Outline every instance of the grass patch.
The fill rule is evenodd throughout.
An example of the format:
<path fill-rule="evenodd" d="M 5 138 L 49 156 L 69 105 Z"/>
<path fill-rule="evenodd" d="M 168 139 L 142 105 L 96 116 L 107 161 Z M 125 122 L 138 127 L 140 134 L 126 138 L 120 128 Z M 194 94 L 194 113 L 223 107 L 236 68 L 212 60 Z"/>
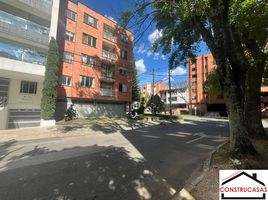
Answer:
<path fill-rule="evenodd" d="M 259 154 L 260 155 L 254 156 L 247 156 L 239 160 L 230 158 L 229 149 L 229 143 L 227 143 L 215 152 L 213 154 L 211 160 L 211 167 L 221 169 L 268 169 L 268 162 L 267 158 L 268 154 L 268 140 L 258 140 L 254 139 L 253 141 L 252 139 L 252 143 Z"/>

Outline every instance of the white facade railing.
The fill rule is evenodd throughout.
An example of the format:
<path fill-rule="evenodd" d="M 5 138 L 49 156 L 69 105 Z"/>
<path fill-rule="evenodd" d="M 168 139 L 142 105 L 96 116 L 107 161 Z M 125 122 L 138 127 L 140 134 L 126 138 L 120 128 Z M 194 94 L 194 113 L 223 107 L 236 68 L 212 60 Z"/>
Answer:
<path fill-rule="evenodd" d="M 114 96 L 114 94 L 113 90 L 109 89 L 107 89 L 101 88 L 100 91 L 100 96 L 110 96 L 110 97 Z"/>
<path fill-rule="evenodd" d="M 13 25 L 11 25 L 7 23 L 3 22 L 0 21 L 0 32 L 5 33 L 9 35 L 14 36 L 20 38 L 21 38 L 34 42 L 36 42 L 43 45 L 48 46 L 49 40 L 49 36 L 47 35 L 43 35 L 36 32 L 31 31 L 17 27 Z"/>
<path fill-rule="evenodd" d="M 48 14 L 51 14 L 52 4 L 53 4 L 53 0 L 19 0 L 19 1 L 24 3 L 30 6 L 39 10 Z"/>

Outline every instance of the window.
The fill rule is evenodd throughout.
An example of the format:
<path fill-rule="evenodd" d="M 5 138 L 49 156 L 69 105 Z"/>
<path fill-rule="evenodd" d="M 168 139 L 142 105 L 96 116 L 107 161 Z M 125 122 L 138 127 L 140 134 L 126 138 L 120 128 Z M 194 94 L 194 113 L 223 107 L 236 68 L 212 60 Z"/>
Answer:
<path fill-rule="evenodd" d="M 63 55 L 63 59 L 64 61 L 69 63 L 73 63 L 73 59 L 74 55 L 73 54 L 68 52 L 64 52 Z"/>
<path fill-rule="evenodd" d="M 60 85 L 65 86 L 71 86 L 71 77 L 70 76 L 66 76 L 62 75 L 64 76 L 60 76 Z"/>
<path fill-rule="evenodd" d="M 74 42 L 75 40 L 75 34 L 71 32 L 66 30 L 65 35 L 65 39 L 69 41 Z"/>
<path fill-rule="evenodd" d="M 125 59 L 126 61 L 127 59 L 127 51 L 123 50 L 121 50 L 121 58 Z"/>
<path fill-rule="evenodd" d="M 109 59 L 114 60 L 118 59 L 117 58 L 115 53 L 115 49 L 114 48 L 110 48 L 106 46 L 103 46 L 102 52 L 102 56 Z"/>
<path fill-rule="evenodd" d="M 121 41 L 125 42 L 126 43 L 130 42 L 129 41 L 129 40 L 128 36 L 124 34 L 120 34 L 120 37 Z"/>
<path fill-rule="evenodd" d="M 66 17 L 74 21 L 76 21 L 76 17 L 78 15 L 74 12 L 70 10 L 66 10 Z"/>
<path fill-rule="evenodd" d="M 119 86 L 119 91 L 122 92 L 127 92 L 127 85 L 125 84 L 120 83 Z"/>
<path fill-rule="evenodd" d="M 171 101 L 177 101 L 177 97 L 171 97 Z M 168 98 L 168 101 L 170 101 L 170 98 Z"/>
<path fill-rule="evenodd" d="M 128 70 L 124 68 L 120 68 L 120 75 L 127 76 L 128 72 Z"/>
<path fill-rule="evenodd" d="M 192 67 L 192 71 L 196 71 L 196 70 L 195 66 L 193 69 Z"/>
<path fill-rule="evenodd" d="M 101 76 L 104 78 L 114 79 L 115 77 L 115 65 L 105 62 L 102 62 L 101 67 Z"/>
<path fill-rule="evenodd" d="M 114 28 L 111 27 L 105 24 L 103 26 L 103 38 L 109 40 L 113 42 L 116 42 L 116 37 Z"/>
<path fill-rule="evenodd" d="M 84 76 L 80 76 L 80 86 L 85 87 L 94 88 L 95 86 L 95 79 L 91 77 Z"/>
<path fill-rule="evenodd" d="M 197 78 L 197 75 L 192 75 L 192 78 Z"/>
<path fill-rule="evenodd" d="M 37 90 L 37 82 L 23 81 L 21 81 L 20 93 L 36 94 Z"/>
<path fill-rule="evenodd" d="M 96 38 L 84 33 L 83 32 L 83 36 L 82 40 L 84 44 L 94 47 L 96 47 L 96 43 L 97 39 Z"/>
<path fill-rule="evenodd" d="M 81 54 L 81 62 L 84 66 L 85 65 L 93 67 L 96 66 L 97 58 L 95 57 L 89 56 L 85 54 Z"/>
<path fill-rule="evenodd" d="M 97 28 L 97 24 L 98 20 L 91 16 L 85 13 L 84 14 L 84 23 L 85 23 L 95 28 Z"/>

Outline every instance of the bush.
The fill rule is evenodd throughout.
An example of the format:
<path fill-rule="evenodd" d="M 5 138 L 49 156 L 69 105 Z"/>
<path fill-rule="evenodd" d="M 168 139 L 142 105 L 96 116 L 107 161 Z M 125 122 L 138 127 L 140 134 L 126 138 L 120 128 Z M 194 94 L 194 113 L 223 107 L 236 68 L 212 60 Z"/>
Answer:
<path fill-rule="evenodd" d="M 41 103 L 41 115 L 43 119 L 50 119 L 54 117 L 56 108 L 57 89 L 58 75 L 58 61 L 59 57 L 58 52 L 58 46 L 56 40 L 52 37 L 49 44 L 49 47 L 46 65 L 45 78 L 43 84 L 42 96 Z"/>

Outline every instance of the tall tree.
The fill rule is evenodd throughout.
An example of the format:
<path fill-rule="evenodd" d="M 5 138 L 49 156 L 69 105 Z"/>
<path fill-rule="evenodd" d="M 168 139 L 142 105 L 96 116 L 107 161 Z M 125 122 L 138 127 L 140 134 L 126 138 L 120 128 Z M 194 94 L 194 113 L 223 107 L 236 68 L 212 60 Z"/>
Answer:
<path fill-rule="evenodd" d="M 154 0 L 149 2 L 143 1 L 139 2 L 136 14 L 148 16 L 147 10 L 149 10 L 157 24 L 157 28 L 161 31 L 161 37 L 155 41 L 154 47 L 155 51 L 162 50 L 164 54 L 171 53 L 169 64 L 171 68 L 177 66 L 182 63 L 186 64 L 187 58 L 194 58 L 199 50 L 198 46 L 200 41 L 205 41 L 213 56 L 216 62 L 220 76 L 220 84 L 228 111 L 230 130 L 230 151 L 232 155 L 239 156 L 245 154 L 255 154 L 256 152 L 249 138 L 250 133 L 245 116 L 247 102 L 258 102 L 261 79 L 266 61 L 268 56 L 264 50 L 267 44 L 268 32 L 268 5 L 267 0 L 258 1 L 254 0 L 201 0 L 197 1 L 191 0 L 175 0 L 171 1 L 159 0 Z M 249 77 L 251 72 L 254 72 L 255 79 L 254 82 Z M 249 85 L 245 84 L 247 79 L 250 79 Z M 152 4 L 151 10 L 146 8 Z"/>
<path fill-rule="evenodd" d="M 132 101 L 139 101 L 140 99 L 140 93 L 139 84 L 137 76 L 137 71 L 136 66 L 134 61 L 134 64 L 132 76 Z"/>
<path fill-rule="evenodd" d="M 46 65 L 45 78 L 43 84 L 42 96 L 41 103 L 41 115 L 43 119 L 52 119 L 54 116 L 56 108 L 57 89 L 58 73 L 58 58 L 59 60 L 58 46 L 56 40 L 52 37 L 50 41 Z"/>

